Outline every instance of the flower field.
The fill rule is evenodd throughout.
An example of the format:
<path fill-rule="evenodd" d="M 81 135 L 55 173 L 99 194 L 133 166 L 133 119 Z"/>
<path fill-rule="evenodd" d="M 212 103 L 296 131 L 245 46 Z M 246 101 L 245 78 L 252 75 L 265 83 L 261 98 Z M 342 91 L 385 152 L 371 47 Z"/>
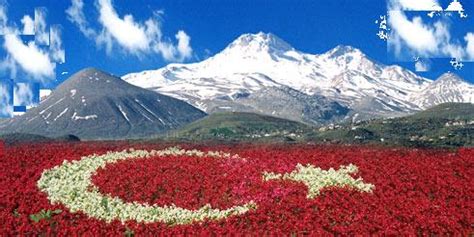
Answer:
<path fill-rule="evenodd" d="M 195 145 L 116 143 L 83 142 L 73 143 L 28 144 L 4 147 L 0 167 L 0 236 L 21 235 L 56 235 L 60 236 L 79 235 L 103 235 L 148 236 L 162 233 L 171 234 L 219 235 L 238 233 L 256 235 L 298 234 L 323 235 L 341 234 L 346 235 L 429 235 L 433 234 L 467 236 L 474 234 L 474 184 L 474 149 L 446 150 L 426 150 L 347 146 L 283 145 Z"/>

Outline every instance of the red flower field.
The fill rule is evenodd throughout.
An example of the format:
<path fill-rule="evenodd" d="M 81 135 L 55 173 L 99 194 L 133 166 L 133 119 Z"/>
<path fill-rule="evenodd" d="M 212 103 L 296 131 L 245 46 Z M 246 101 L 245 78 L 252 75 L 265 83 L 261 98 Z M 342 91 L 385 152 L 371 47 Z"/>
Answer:
<path fill-rule="evenodd" d="M 107 143 L 55 143 L 51 144 L 29 144 L 6 147 L 0 164 L 0 235 L 56 235 L 60 236 L 81 235 L 126 235 L 145 236 L 162 233 L 173 234 L 194 234 L 199 235 L 240 233 L 254 235 L 292 234 L 329 235 L 337 234 L 352 235 L 388 234 L 393 235 L 421 235 L 442 234 L 467 236 L 474 233 L 474 188 L 472 180 L 474 176 L 474 149 L 462 149 L 455 151 L 405 149 L 347 146 L 284 145 L 180 145 L 184 148 L 205 151 L 219 151 L 238 154 L 238 158 L 224 158 L 189 156 L 158 156 L 145 159 L 121 160 L 98 169 L 90 178 L 101 193 L 129 202 L 162 206 L 171 205 L 191 210 L 197 210 L 208 204 L 221 210 L 251 202 L 255 203 L 256 207 L 240 215 L 232 215 L 222 219 L 174 225 L 159 222 L 149 223 L 116 220 L 109 223 L 89 216 L 81 212 L 71 212 L 64 204 L 50 204 L 47 194 L 38 189 L 38 183 L 44 171 L 63 164 L 63 160 L 79 160 L 85 156 L 129 149 L 158 150 L 173 146 L 169 144 Z M 269 172 L 280 174 L 293 172 L 298 164 L 319 167 L 324 170 L 334 169 L 351 164 L 357 166 L 358 172 L 350 174 L 354 178 L 362 178 L 363 182 L 375 186 L 370 192 L 363 192 L 350 187 L 325 187 L 315 198 L 308 198 L 308 188 L 304 183 L 285 179 L 265 180 L 262 174 Z"/>

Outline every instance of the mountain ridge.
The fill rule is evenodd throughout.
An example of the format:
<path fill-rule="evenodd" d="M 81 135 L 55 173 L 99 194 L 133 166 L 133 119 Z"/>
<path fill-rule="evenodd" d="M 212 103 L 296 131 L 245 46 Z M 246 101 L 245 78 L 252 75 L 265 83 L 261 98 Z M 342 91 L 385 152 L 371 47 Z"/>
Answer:
<path fill-rule="evenodd" d="M 422 90 L 419 95 L 415 95 L 413 99 L 421 108 L 426 109 L 434 106 L 440 104 L 451 102 L 455 102 L 459 103 L 466 102 L 474 103 L 474 85 L 468 82 L 456 74 L 449 72 L 442 75 L 430 85 Z"/>
<path fill-rule="evenodd" d="M 110 139 L 131 139 L 145 137 L 176 128 L 205 116 L 205 113 L 186 103 L 173 98 L 134 86 L 114 76 L 94 68 L 86 68 L 73 75 L 59 86 L 37 107 L 30 110 L 23 115 L 12 118 L 0 124 L 0 130 L 2 134 L 13 133 L 23 133 L 34 134 L 49 137 L 56 137 L 71 134 L 85 140 Z"/>
<path fill-rule="evenodd" d="M 213 104 L 221 98 L 234 94 L 256 94 L 269 87 L 290 88 L 311 96 L 316 95 L 336 103 L 350 110 L 345 119 L 358 114 L 364 114 L 365 118 L 402 116 L 442 102 L 474 102 L 474 98 L 457 96 L 463 88 L 467 88 L 467 94 L 474 90 L 463 85 L 449 91 L 450 94 L 434 96 L 433 90 L 426 90 L 434 81 L 420 76 L 397 65 L 385 65 L 371 59 L 360 50 L 350 46 L 341 45 L 321 54 L 310 54 L 299 51 L 273 34 L 260 32 L 256 34 L 245 34 L 239 37 L 219 53 L 203 61 L 189 64 L 170 64 L 160 69 L 128 74 L 121 77 L 129 83 L 180 99 L 206 111 L 218 111 Z M 233 100 L 226 105 L 222 101 L 216 104 L 221 107 L 230 107 L 237 111 L 245 101 Z M 304 108 L 301 101 L 296 107 Z M 373 100 L 373 106 L 366 104 Z M 301 115 L 300 121 L 305 121 Z M 370 107 L 377 108 L 376 112 Z M 254 112 L 259 112 L 257 107 Z"/>

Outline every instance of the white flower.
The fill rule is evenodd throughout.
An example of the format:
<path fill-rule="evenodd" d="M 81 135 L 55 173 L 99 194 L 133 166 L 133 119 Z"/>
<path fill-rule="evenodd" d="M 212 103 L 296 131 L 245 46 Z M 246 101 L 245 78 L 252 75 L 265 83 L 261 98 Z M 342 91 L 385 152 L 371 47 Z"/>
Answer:
<path fill-rule="evenodd" d="M 308 193 L 307 198 L 312 199 L 319 195 L 322 189 L 328 187 L 347 187 L 356 189 L 363 192 L 371 192 L 376 187 L 372 184 L 368 184 L 363 182 L 362 178 L 355 179 L 349 174 L 358 172 L 357 166 L 350 164 L 347 166 L 342 166 L 337 171 L 332 168 L 328 170 L 323 170 L 310 164 L 305 166 L 297 163 L 296 169 L 291 172 L 292 173 L 279 174 L 264 172 L 263 177 L 264 181 L 275 180 L 290 180 L 304 183 L 308 188 Z"/>
<path fill-rule="evenodd" d="M 226 158 L 231 157 L 231 154 L 220 152 L 204 152 L 196 150 L 186 150 L 176 147 L 172 147 L 167 149 L 157 151 L 155 150 L 149 151 L 131 149 L 120 152 L 109 152 L 104 155 L 93 155 L 85 157 L 77 161 L 64 161 L 61 166 L 56 166 L 49 170 L 44 171 L 40 179 L 37 184 L 40 190 L 44 192 L 48 195 L 48 199 L 53 203 L 61 203 L 68 208 L 74 213 L 80 211 L 89 216 L 109 222 L 116 220 L 123 222 L 134 220 L 138 222 L 150 223 L 155 222 L 162 222 L 170 224 L 184 224 L 211 219 L 215 220 L 225 218 L 230 216 L 243 214 L 252 209 L 256 209 L 256 204 L 251 202 L 223 210 L 213 209 L 209 204 L 197 210 L 190 210 L 174 206 L 161 206 L 126 202 L 116 197 L 101 194 L 95 186 L 91 183 L 91 178 L 99 168 L 104 168 L 107 164 L 116 162 L 121 160 L 150 158 L 156 156 L 178 156 L 182 155 L 203 157 Z"/>

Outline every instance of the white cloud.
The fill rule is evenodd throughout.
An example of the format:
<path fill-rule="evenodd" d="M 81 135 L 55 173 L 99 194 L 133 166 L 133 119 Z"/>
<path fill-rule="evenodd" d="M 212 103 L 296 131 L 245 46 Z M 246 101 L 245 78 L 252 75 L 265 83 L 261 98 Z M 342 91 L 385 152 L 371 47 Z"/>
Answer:
<path fill-rule="evenodd" d="M 39 93 L 40 102 L 44 101 L 52 92 L 52 90 L 50 89 L 41 89 L 40 88 Z"/>
<path fill-rule="evenodd" d="M 178 50 L 180 57 L 179 61 L 182 61 L 186 59 L 191 57 L 193 51 L 190 45 L 190 42 L 191 38 L 183 31 L 178 31 L 178 32 L 175 37 L 178 41 Z"/>
<path fill-rule="evenodd" d="M 16 28 L 9 27 L 8 24 L 7 5 L 5 1 L 1 0 L 0 1 L 0 35 L 11 34 L 21 34 L 21 32 Z"/>
<path fill-rule="evenodd" d="M 115 10 L 112 5 L 111 0 L 99 0 L 98 3 L 100 15 L 99 19 L 100 23 L 104 26 L 104 28 L 119 44 L 123 46 L 128 50 L 132 52 L 141 51 L 148 49 L 151 39 L 147 36 L 145 27 L 135 22 L 132 15 L 125 15 L 123 19 L 120 18 Z"/>
<path fill-rule="evenodd" d="M 62 44 L 62 39 L 61 37 L 62 33 L 62 29 L 60 25 L 54 25 L 50 27 L 50 54 L 51 60 L 55 61 L 53 62 L 64 63 L 65 61 L 65 51 Z"/>
<path fill-rule="evenodd" d="M 0 61 L 0 72 L 6 71 L 10 71 L 10 78 L 15 78 L 17 73 L 17 70 L 15 61 L 12 59 L 10 55 L 7 55 L 5 59 L 2 61 Z"/>
<path fill-rule="evenodd" d="M 447 12 L 458 12 L 460 17 L 463 18 L 467 18 L 467 14 L 465 14 L 463 5 L 457 0 L 453 0 L 445 10 Z"/>
<path fill-rule="evenodd" d="M 89 38 L 96 37 L 97 35 L 96 31 L 89 27 L 83 11 L 84 4 L 82 0 L 72 0 L 72 4 L 66 11 L 67 16 L 70 21 L 78 26 L 80 30 L 85 36 Z"/>
<path fill-rule="evenodd" d="M 60 26 L 55 26 L 48 28 L 46 20 L 47 12 L 47 8 L 35 8 L 35 16 L 34 23 L 28 15 L 23 16 L 21 21 L 23 25 L 21 32 L 15 25 L 9 26 L 7 21 L 8 19 L 6 5 L 0 6 L 0 18 L 5 19 L 4 26 L 3 48 L 6 52 L 6 56 L 0 63 L 0 71 L 10 71 L 10 78 L 17 78 L 17 73 L 21 72 L 29 79 L 33 79 L 43 81 L 54 78 L 55 74 L 56 62 L 65 62 L 65 53 L 62 44 Z M 26 43 L 18 36 L 23 33 L 26 34 L 35 33 L 35 40 Z M 50 33 L 51 35 L 51 45 L 47 48 L 38 47 L 38 45 L 50 45 Z"/>
<path fill-rule="evenodd" d="M 24 83 L 16 83 L 14 87 L 13 98 L 14 98 L 13 102 L 14 106 L 31 106 L 35 104 L 34 99 L 34 95 L 33 90 L 30 84 Z"/>
<path fill-rule="evenodd" d="M 0 5 L 0 35 L 2 35 L 6 33 L 7 23 L 8 19 L 5 6 L 4 5 Z M 0 3 L 2 3 L 1 0 Z"/>
<path fill-rule="evenodd" d="M 9 59 L 20 65 L 23 70 L 36 79 L 42 79 L 54 77 L 55 73 L 55 63 L 51 62 L 48 53 L 43 51 L 36 46 L 34 42 L 29 42 L 28 44 L 24 44 L 20 38 L 16 35 L 9 34 L 4 36 L 5 41 L 3 46 L 10 56 Z"/>
<path fill-rule="evenodd" d="M 35 40 L 38 45 L 49 45 L 49 32 L 47 29 L 46 16 L 47 18 L 47 9 L 42 7 L 38 8 L 35 8 L 35 20 L 34 24 L 35 28 Z"/>
<path fill-rule="evenodd" d="M 11 103 L 11 94 L 9 90 L 7 85 L 3 84 L 0 84 L 0 117 L 11 117 L 13 113 L 13 109 Z"/>
<path fill-rule="evenodd" d="M 465 14 L 463 5 L 457 0 L 452 0 L 445 10 L 441 5 L 438 0 L 388 0 L 388 6 L 389 10 L 408 11 L 429 11 L 428 16 L 432 18 L 436 15 L 441 15 L 442 12 L 458 12 L 461 18 L 466 18 L 468 14 Z"/>
<path fill-rule="evenodd" d="M 205 50 L 204 48 L 204 59 L 207 59 L 212 56 L 212 51 L 211 50 L 206 48 Z"/>
<path fill-rule="evenodd" d="M 144 22 L 139 22 L 130 14 L 120 16 L 114 8 L 112 0 L 97 0 L 95 5 L 99 13 L 99 22 L 102 27 L 100 31 L 90 27 L 83 11 L 84 5 L 83 0 L 72 0 L 72 4 L 66 11 L 69 20 L 78 26 L 79 30 L 87 37 L 95 41 L 98 47 L 104 47 L 109 54 L 114 47 L 118 47 L 131 54 L 139 56 L 154 53 L 160 54 L 166 61 L 183 61 L 192 57 L 192 49 L 190 45 L 191 38 L 183 31 L 179 31 L 175 36 L 177 43 L 176 45 L 163 37 L 159 18 L 163 11 L 156 11 L 153 16 Z"/>
<path fill-rule="evenodd" d="M 23 27 L 22 34 L 25 35 L 34 35 L 35 33 L 35 25 L 34 21 L 29 15 L 25 15 L 21 20 L 22 25 L 23 23 Z"/>
<path fill-rule="evenodd" d="M 449 18 L 453 16 L 450 12 L 458 12 L 461 18 L 465 18 L 468 16 L 464 12 L 464 8 L 459 0 L 451 0 L 450 4 L 443 10 L 438 0 L 388 0 L 388 20 L 389 34 L 387 43 L 389 52 L 393 53 L 397 60 L 411 60 L 414 56 L 426 58 L 451 58 L 458 62 L 469 60 L 474 61 L 474 33 L 469 31 L 463 39 L 455 38 L 451 33 L 451 29 L 453 21 Z M 415 66 L 417 71 L 424 71 L 430 69 L 430 64 L 420 61 L 415 60 Z M 432 18 L 436 15 L 440 17 L 431 21 L 424 22 L 422 17 L 426 11 L 431 11 L 427 15 Z M 463 67 L 461 62 L 454 67 L 457 69 Z M 409 11 L 413 17 L 408 17 L 405 11 Z"/>
<path fill-rule="evenodd" d="M 178 43 L 177 47 L 169 43 L 165 42 L 159 42 L 154 46 L 154 50 L 161 53 L 164 59 L 168 61 L 183 61 L 186 59 L 191 57 L 193 51 L 189 43 L 190 43 L 190 37 L 183 31 L 179 31 L 175 36 L 175 37 L 178 41 Z"/>
<path fill-rule="evenodd" d="M 461 3 L 457 0 L 453 0 L 446 9 L 445 11 L 464 11 L 464 9 Z"/>
<path fill-rule="evenodd" d="M 418 72 L 425 72 L 430 71 L 431 67 L 430 62 L 426 60 L 420 59 L 415 62 L 415 70 Z"/>
<path fill-rule="evenodd" d="M 389 9 L 392 10 L 396 10 L 415 11 L 442 11 L 443 9 L 437 0 L 389 0 Z"/>
<path fill-rule="evenodd" d="M 393 51 L 398 59 L 405 59 L 414 55 L 426 58 L 431 58 L 435 57 L 442 58 L 456 58 L 463 59 L 467 56 L 466 49 L 458 39 L 452 39 L 450 31 L 450 23 L 449 19 L 441 18 L 437 21 L 431 24 L 423 22 L 422 18 L 419 15 L 409 19 L 404 11 L 390 11 L 388 23 L 391 29 L 388 44 L 390 51 Z M 465 42 L 469 42 L 467 38 Z"/>
<path fill-rule="evenodd" d="M 466 52 L 468 56 L 468 59 L 474 61 L 474 33 L 468 33 L 464 38 L 467 43 Z"/>
<path fill-rule="evenodd" d="M 434 55 L 433 56 L 433 57 L 454 58 L 465 60 L 466 54 L 465 48 L 462 46 L 458 44 L 450 43 L 446 43 L 440 48 L 440 52 L 438 54 Z"/>
<path fill-rule="evenodd" d="M 412 19 L 414 20 L 409 20 L 405 14 L 401 11 L 391 11 L 389 15 L 389 24 L 392 30 L 391 32 L 394 36 L 389 37 L 389 43 L 401 43 L 390 40 L 392 38 L 398 37 L 412 49 L 416 52 L 417 55 L 426 56 L 431 53 L 434 53 L 437 49 L 438 43 L 435 34 L 434 30 L 428 26 L 424 25 L 421 17 L 416 17 Z"/>

